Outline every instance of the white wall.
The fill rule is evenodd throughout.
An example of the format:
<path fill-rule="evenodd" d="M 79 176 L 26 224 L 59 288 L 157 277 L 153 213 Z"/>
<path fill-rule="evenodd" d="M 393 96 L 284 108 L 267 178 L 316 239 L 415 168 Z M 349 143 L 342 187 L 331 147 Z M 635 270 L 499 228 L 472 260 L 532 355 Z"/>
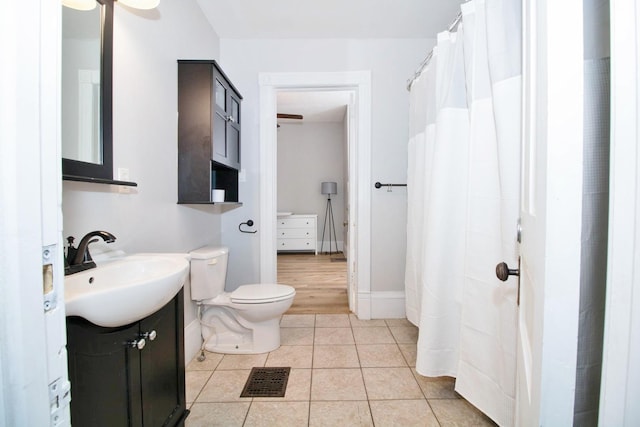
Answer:
<path fill-rule="evenodd" d="M 396 188 L 391 194 L 373 187 L 375 181 L 399 183 L 406 182 L 408 119 L 408 95 L 406 81 L 434 44 L 432 39 L 380 39 L 358 40 L 332 39 L 298 39 L 256 40 L 222 39 L 220 44 L 222 64 L 225 71 L 244 97 L 243 112 L 242 168 L 246 170 L 246 181 L 240 183 L 240 198 L 244 204 L 242 208 L 225 214 L 223 218 L 223 242 L 231 248 L 227 283 L 231 286 L 259 281 L 259 242 L 257 237 L 238 237 L 233 231 L 237 224 L 249 218 L 255 220 L 258 230 L 261 226 L 259 215 L 259 96 L 258 75 L 262 72 L 319 72 L 372 70 L 372 179 L 370 188 L 372 192 L 371 234 L 372 246 L 371 291 L 402 291 L 404 287 L 404 272 L 406 232 L 406 190 Z"/>
<path fill-rule="evenodd" d="M 327 203 L 327 196 L 320 193 L 321 183 L 325 181 L 337 182 L 338 194 L 332 196 L 332 207 L 337 239 L 340 243 L 337 247 L 342 248 L 344 207 L 345 194 L 343 190 L 344 176 L 344 149 L 346 142 L 343 122 L 326 122 L 316 123 L 302 122 L 300 123 L 282 123 L 278 131 L 277 153 L 278 157 L 278 203 L 278 211 L 285 211 L 297 214 L 318 214 L 318 251 L 321 247 L 321 241 Z M 329 228 L 325 232 L 324 250 L 329 250 Z M 332 234 L 332 247 L 335 252 L 336 239 Z"/>
<path fill-rule="evenodd" d="M 119 168 L 129 168 L 131 180 L 139 185 L 128 193 L 119 193 L 119 187 L 64 181 L 63 193 L 64 236 L 72 235 L 79 239 L 87 232 L 98 229 L 112 232 L 118 240 L 107 248 L 123 250 L 128 253 L 141 252 L 187 252 L 204 244 L 220 244 L 220 211 L 214 206 L 177 205 L 177 59 L 218 59 L 220 41 L 194 0 L 163 0 L 158 9 L 150 11 L 138 11 L 115 4 L 114 29 L 113 98 L 114 172 L 115 179 Z M 190 302 L 184 318 L 186 326 L 196 317 Z M 108 245 L 95 242 L 96 251 Z M 189 300 L 188 288 L 184 299 Z"/>

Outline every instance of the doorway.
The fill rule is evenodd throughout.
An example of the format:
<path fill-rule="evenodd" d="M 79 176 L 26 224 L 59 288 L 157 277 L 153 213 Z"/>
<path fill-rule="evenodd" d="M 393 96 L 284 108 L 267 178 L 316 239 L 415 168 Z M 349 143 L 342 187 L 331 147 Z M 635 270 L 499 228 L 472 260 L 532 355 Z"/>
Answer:
<path fill-rule="evenodd" d="M 260 187 L 260 209 L 262 221 L 265 225 L 270 224 L 260 236 L 260 274 L 262 282 L 275 282 L 277 277 L 277 239 L 276 232 L 277 210 L 277 91 L 341 90 L 353 92 L 351 107 L 349 134 L 348 161 L 351 178 L 348 184 L 348 204 L 351 208 L 347 217 L 349 258 L 347 265 L 349 309 L 364 320 L 370 318 L 370 230 L 371 214 L 370 173 L 371 77 L 369 71 L 360 72 L 310 73 L 266 73 L 260 75 L 260 167 L 262 172 Z"/>
<path fill-rule="evenodd" d="M 349 106 L 354 98 L 353 91 L 323 89 L 319 90 L 277 90 L 277 283 L 293 286 L 296 290 L 296 297 L 287 314 L 328 314 L 349 313 L 347 261 L 344 242 L 348 240 L 347 214 L 348 188 Z"/>

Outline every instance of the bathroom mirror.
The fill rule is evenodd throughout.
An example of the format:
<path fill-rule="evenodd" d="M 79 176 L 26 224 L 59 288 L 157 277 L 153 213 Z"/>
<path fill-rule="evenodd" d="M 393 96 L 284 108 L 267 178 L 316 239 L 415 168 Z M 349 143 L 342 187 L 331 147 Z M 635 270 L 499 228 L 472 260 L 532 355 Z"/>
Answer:
<path fill-rule="evenodd" d="M 95 0 L 96 6 L 90 10 L 80 10 L 62 5 L 61 88 L 61 133 L 62 137 L 63 179 L 86 181 L 111 181 L 113 177 L 112 134 L 112 64 L 113 42 L 113 0 Z"/>

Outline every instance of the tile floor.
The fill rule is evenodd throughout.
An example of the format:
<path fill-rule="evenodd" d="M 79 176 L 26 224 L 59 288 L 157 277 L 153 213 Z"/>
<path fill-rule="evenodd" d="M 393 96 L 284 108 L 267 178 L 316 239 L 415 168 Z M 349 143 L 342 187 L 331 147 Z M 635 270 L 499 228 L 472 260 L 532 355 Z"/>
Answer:
<path fill-rule="evenodd" d="M 223 355 L 209 352 L 205 361 L 199 362 L 195 359 L 188 364 L 186 375 L 186 392 L 187 406 L 191 411 L 186 423 L 186 427 L 213 426 L 313 426 L 495 426 L 493 422 L 454 392 L 452 378 L 425 378 L 415 372 L 417 329 L 404 319 L 360 321 L 354 315 L 340 314 L 284 315 L 281 321 L 281 348 L 267 354 L 251 355 Z M 285 398 L 239 398 L 252 366 L 290 366 L 291 370 Z"/>

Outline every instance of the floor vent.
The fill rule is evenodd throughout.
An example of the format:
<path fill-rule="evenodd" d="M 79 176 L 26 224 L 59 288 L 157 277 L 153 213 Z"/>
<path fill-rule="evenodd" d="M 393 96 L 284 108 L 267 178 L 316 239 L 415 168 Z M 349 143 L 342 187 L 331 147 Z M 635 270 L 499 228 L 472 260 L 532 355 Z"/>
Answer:
<path fill-rule="evenodd" d="M 240 397 L 284 397 L 291 367 L 254 367 L 251 371 Z"/>

